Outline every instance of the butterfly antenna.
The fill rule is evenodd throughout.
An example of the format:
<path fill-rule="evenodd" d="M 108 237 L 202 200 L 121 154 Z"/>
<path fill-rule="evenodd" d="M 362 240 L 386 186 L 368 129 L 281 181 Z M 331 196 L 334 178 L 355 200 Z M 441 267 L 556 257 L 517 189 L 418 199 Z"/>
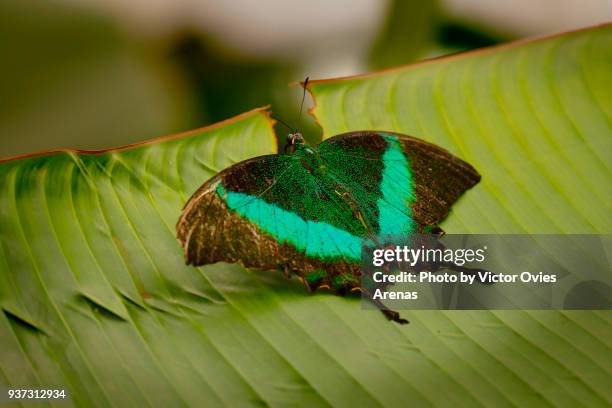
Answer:
<path fill-rule="evenodd" d="M 309 77 L 306 77 L 303 86 L 303 94 L 300 106 L 299 116 L 298 120 L 298 124 L 302 123 L 301 122 L 301 119 L 304 101 L 308 83 L 309 81 Z"/>
<path fill-rule="evenodd" d="M 277 116 L 273 114 L 271 114 L 271 117 L 279 122 L 289 129 L 291 133 L 295 133 L 298 131 Z"/>

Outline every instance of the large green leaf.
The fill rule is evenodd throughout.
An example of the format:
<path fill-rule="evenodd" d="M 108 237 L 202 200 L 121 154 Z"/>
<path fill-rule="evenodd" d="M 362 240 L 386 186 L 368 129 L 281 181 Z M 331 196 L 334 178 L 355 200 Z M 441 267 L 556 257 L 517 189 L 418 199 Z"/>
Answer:
<path fill-rule="evenodd" d="M 185 267 L 173 227 L 188 196 L 213 173 L 238 160 L 275 150 L 267 117 L 258 110 L 221 125 L 184 136 L 97 155 L 60 153 L 0 163 L 0 382 L 12 387 L 67 388 L 73 405 L 155 406 L 162 405 L 425 405 L 527 405 L 604 406 L 612 403 L 612 317 L 609 312 L 405 312 L 412 324 L 403 327 L 386 321 L 378 312 L 362 310 L 358 301 L 320 293 L 309 297 L 297 282 L 284 279 L 281 274 L 250 271 L 235 265 L 218 264 L 200 268 Z M 612 28 L 603 28 L 421 64 L 363 78 L 313 83 L 312 88 L 317 104 L 316 113 L 327 135 L 350 129 L 371 128 L 401 131 L 437 142 L 476 165 L 484 181 L 462 199 L 443 227 L 452 232 L 610 232 L 610 121 L 612 102 L 608 77 L 612 67 Z"/>
<path fill-rule="evenodd" d="M 324 138 L 343 132 L 364 129 L 386 129 L 416 136 L 443 146 L 475 166 L 483 176 L 481 183 L 461 199 L 442 226 L 450 233 L 612 233 L 612 24 L 596 28 L 531 42 L 513 44 L 430 61 L 359 77 L 311 82 L 310 89 L 317 103 L 313 112 L 324 130 Z M 433 336 L 449 358 L 440 362 L 439 370 L 427 370 L 434 382 L 457 380 L 469 390 L 464 396 L 472 395 L 485 404 L 512 403 L 522 406 L 530 402 L 546 402 L 556 405 L 603 405 L 612 403 L 612 315 L 609 311 L 577 312 L 483 312 L 424 312 L 410 314 L 429 331 L 441 330 Z M 430 352 L 417 347 L 418 351 L 435 361 Z"/>

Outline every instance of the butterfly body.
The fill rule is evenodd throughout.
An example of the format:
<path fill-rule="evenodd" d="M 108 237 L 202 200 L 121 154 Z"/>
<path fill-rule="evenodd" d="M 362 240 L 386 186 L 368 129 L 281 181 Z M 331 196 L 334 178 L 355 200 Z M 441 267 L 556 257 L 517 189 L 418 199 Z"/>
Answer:
<path fill-rule="evenodd" d="M 239 163 L 223 171 L 205 183 L 189 200 L 177 225 L 177 235 L 183 246 L 187 263 L 200 265 L 223 261 L 265 270 L 278 269 L 299 275 L 310 291 L 329 286 L 341 295 L 360 288 L 360 268 L 361 246 L 364 239 L 374 240 L 383 235 L 420 233 L 427 232 L 446 216 L 452 204 L 466 190 L 478 182 L 480 177 L 472 167 L 439 147 L 415 138 L 390 132 L 363 131 L 338 135 L 312 147 L 300 140 L 290 145 L 290 154 L 262 156 Z"/>

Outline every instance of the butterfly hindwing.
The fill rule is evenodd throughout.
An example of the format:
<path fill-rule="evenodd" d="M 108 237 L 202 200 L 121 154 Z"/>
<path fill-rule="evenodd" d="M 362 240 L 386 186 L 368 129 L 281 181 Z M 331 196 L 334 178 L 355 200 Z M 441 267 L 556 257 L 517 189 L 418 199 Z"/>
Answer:
<path fill-rule="evenodd" d="M 321 155 L 330 166 L 346 180 L 355 180 L 356 189 L 362 188 L 372 192 L 371 197 L 377 196 L 379 212 L 380 234 L 423 232 L 425 227 L 437 224 L 447 215 L 452 205 L 462 193 L 480 181 L 480 175 L 472 166 L 441 148 L 425 141 L 408 136 L 391 132 L 378 132 L 364 131 L 346 133 L 335 136 L 319 144 L 318 149 Z M 371 168 L 374 161 L 380 170 L 377 177 L 362 174 L 363 169 Z"/>
<path fill-rule="evenodd" d="M 415 232 L 415 227 L 411 212 L 411 206 L 415 199 L 413 190 L 414 186 L 410 165 L 397 137 L 366 132 L 355 132 L 338 136 L 321 143 L 318 147 L 321 156 L 337 179 L 341 180 L 354 195 L 368 217 L 373 219 L 369 222 L 376 226 L 375 234 L 409 234 Z"/>

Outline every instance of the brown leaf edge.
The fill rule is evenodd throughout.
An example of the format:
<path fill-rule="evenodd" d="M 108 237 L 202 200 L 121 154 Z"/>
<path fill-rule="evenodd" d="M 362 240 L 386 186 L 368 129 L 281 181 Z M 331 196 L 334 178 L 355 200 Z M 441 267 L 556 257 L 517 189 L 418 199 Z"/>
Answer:
<path fill-rule="evenodd" d="M 505 43 L 481 48 L 452 54 L 439 56 L 373 72 L 361 74 L 323 79 L 319 79 L 309 80 L 306 88 L 314 101 L 314 105 L 308 109 L 308 113 L 314 118 L 315 122 L 323 129 L 322 140 L 326 138 L 325 130 L 319 120 L 316 113 L 317 105 L 317 101 L 314 90 L 312 88 L 313 85 L 364 79 L 381 76 L 386 74 L 400 72 L 414 68 L 437 63 L 474 57 L 483 54 L 487 54 L 507 49 L 511 49 L 528 44 L 541 42 L 556 38 L 568 36 L 580 33 L 603 28 L 612 27 L 612 22 L 604 23 L 556 33 L 525 38 Z M 298 84 L 303 87 L 305 80 L 292 82 L 289 86 L 294 86 Z"/>
<path fill-rule="evenodd" d="M 49 150 L 4 158 L 0 158 L 0 164 L 42 156 L 67 153 L 81 155 L 97 155 L 111 152 L 129 150 L 153 144 L 160 143 L 170 140 L 186 137 L 203 132 L 207 132 L 256 115 L 263 115 L 270 129 L 275 148 L 274 154 L 278 152 L 278 145 L 276 139 L 274 128 L 275 121 L 271 116 L 270 105 L 265 106 L 259 107 L 219 122 L 184 132 L 154 138 L 117 147 L 95 150 L 67 148 Z"/>

